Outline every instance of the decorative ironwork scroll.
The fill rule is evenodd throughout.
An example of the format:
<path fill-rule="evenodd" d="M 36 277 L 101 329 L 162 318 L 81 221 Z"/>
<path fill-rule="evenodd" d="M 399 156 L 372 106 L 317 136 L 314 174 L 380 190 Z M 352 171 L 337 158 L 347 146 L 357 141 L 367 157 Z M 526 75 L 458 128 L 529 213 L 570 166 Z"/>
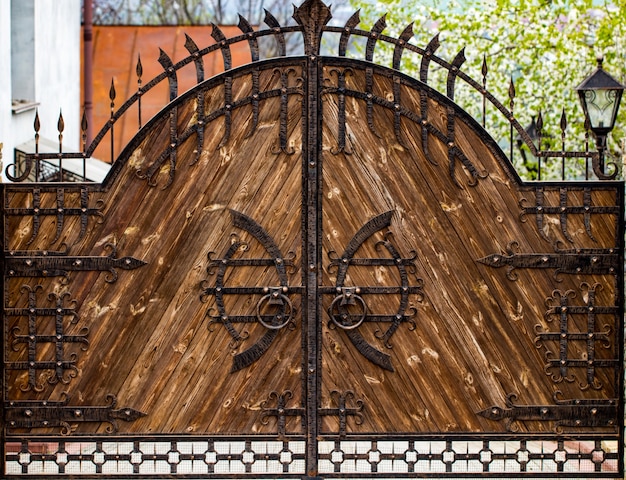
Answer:
<path fill-rule="evenodd" d="M 332 406 L 320 408 L 317 413 L 321 416 L 331 416 L 338 417 L 339 425 L 339 436 L 344 437 L 347 432 L 347 424 L 348 418 L 354 418 L 354 422 L 358 425 L 362 424 L 363 420 L 362 414 L 364 403 L 362 399 L 356 399 L 354 392 L 350 391 L 340 392 L 334 389 L 330 394 Z M 288 390 L 279 395 L 277 392 L 271 392 L 266 400 L 261 403 L 261 407 L 263 414 L 260 421 L 267 426 L 270 417 L 275 417 L 277 424 L 277 433 L 283 438 L 286 434 L 286 419 L 289 417 L 299 417 L 303 418 L 305 414 L 305 409 L 301 407 L 288 407 L 287 404 L 293 397 L 293 393 Z M 273 407 L 267 406 L 271 403 L 276 405 Z"/>
<path fill-rule="evenodd" d="M 611 334 L 614 322 L 600 326 L 598 316 L 609 314 L 614 321 L 619 312 L 619 308 L 615 306 L 606 306 L 598 305 L 596 299 L 596 292 L 602 288 L 600 284 L 590 285 L 584 282 L 580 287 L 584 293 L 585 305 L 575 305 L 570 302 L 577 295 L 572 289 L 565 292 L 554 290 L 552 297 L 546 298 L 546 305 L 550 307 L 545 313 L 545 317 L 548 322 L 558 321 L 558 331 L 546 331 L 540 324 L 535 327 L 536 332 L 535 345 L 539 348 L 545 348 L 545 357 L 547 362 L 545 366 L 546 373 L 557 383 L 563 381 L 574 382 L 576 378 L 571 372 L 580 369 L 586 370 L 585 381 L 578 382 L 582 391 L 589 388 L 600 390 L 603 386 L 596 376 L 596 369 L 601 368 L 619 369 L 620 361 L 616 358 L 603 359 L 596 356 L 596 349 L 600 346 L 605 349 L 615 348 L 611 340 Z M 573 331 L 570 326 L 572 316 L 587 316 L 587 329 L 583 331 Z M 582 358 L 571 358 L 570 348 L 572 344 L 581 344 L 585 347 L 582 352 Z M 558 354 L 553 351 L 553 346 L 558 347 Z"/>
<path fill-rule="evenodd" d="M 31 245 L 39 234 L 41 223 L 43 217 L 53 216 L 56 220 L 56 232 L 51 244 L 55 243 L 60 237 L 64 229 L 66 217 L 80 217 L 80 229 L 76 243 L 84 238 L 90 217 L 95 217 L 100 220 L 104 218 L 102 211 L 104 207 L 104 202 L 100 200 L 96 202 L 95 206 L 89 206 L 89 193 L 87 188 L 83 187 L 78 191 L 73 188 L 53 188 L 56 195 L 56 208 L 42 207 L 41 200 L 41 194 L 51 190 L 48 188 L 37 188 L 32 189 L 31 193 L 32 199 L 32 206 L 27 208 L 5 208 L 5 215 L 10 216 L 28 216 L 32 217 L 32 231 L 31 236 L 26 245 Z M 68 205 L 66 195 L 74 195 L 79 194 L 80 205 L 72 206 Z"/>
<path fill-rule="evenodd" d="M 285 258 L 270 235 L 256 222 L 242 213 L 230 210 L 234 226 L 248 232 L 263 246 L 271 258 L 234 258 L 236 253 L 248 250 L 248 245 L 240 240 L 237 235 L 233 233 L 233 242 L 221 259 L 212 259 L 213 251 L 208 254 L 209 262 L 207 273 L 215 276 L 215 286 L 209 287 L 205 279 L 201 284 L 202 291 L 201 300 L 205 302 L 208 296 L 215 296 L 218 314 L 213 316 L 210 310 L 207 314 L 211 320 L 209 328 L 218 323 L 223 324 L 232 338 L 231 346 L 236 349 L 248 334 L 237 331 L 234 324 L 259 322 L 266 330 L 260 340 L 246 350 L 235 355 L 231 372 L 235 372 L 250 365 L 259 359 L 268 349 L 280 330 L 285 327 L 294 328 L 294 308 L 288 295 L 301 291 L 289 286 L 286 269 L 293 266 L 293 258 Z M 227 268 L 235 268 L 244 266 L 275 266 L 279 279 L 279 285 L 259 287 L 226 287 L 224 278 Z M 255 315 L 230 316 L 226 310 L 223 296 L 232 294 L 255 294 L 262 295 L 257 303 Z"/>
<path fill-rule="evenodd" d="M 47 383 L 54 384 L 59 382 L 67 384 L 77 375 L 78 371 L 76 366 L 77 358 L 75 352 L 67 356 L 64 350 L 66 344 L 81 343 L 84 351 L 89 344 L 87 337 L 89 331 L 88 327 L 83 327 L 78 335 L 66 335 L 65 317 L 71 317 L 71 323 L 78 323 L 78 315 L 75 309 L 76 301 L 71 299 L 68 306 L 66 301 L 71 298 L 71 294 L 67 292 L 61 295 L 50 293 L 47 297 L 54 305 L 45 309 L 38 305 L 36 293 L 44 289 L 39 285 L 33 288 L 25 284 L 20 290 L 28 295 L 28 306 L 24 308 L 5 308 L 4 314 L 9 317 L 27 317 L 28 331 L 23 335 L 20 326 L 14 326 L 11 331 L 12 340 L 11 347 L 16 352 L 20 351 L 22 345 L 26 345 L 27 360 L 19 361 L 5 362 L 5 368 L 9 370 L 28 371 L 27 381 L 20 386 L 21 391 L 30 391 L 41 392 L 44 388 L 43 384 L 38 381 L 37 372 L 48 372 Z M 54 334 L 41 334 L 41 318 L 52 318 L 54 323 Z M 54 359 L 43 360 L 38 357 L 38 351 L 50 344 L 54 345 Z"/>
<path fill-rule="evenodd" d="M 394 371 L 389 355 L 377 349 L 364 339 L 358 329 L 364 322 L 388 322 L 392 324 L 383 332 L 379 330 L 377 337 L 383 340 L 387 348 L 391 348 L 389 341 L 402 322 L 409 322 L 411 330 L 415 328 L 415 323 L 412 317 L 416 312 L 409 307 L 409 295 L 417 295 L 419 300 L 423 295 L 423 281 L 418 278 L 415 286 L 409 286 L 408 273 L 416 274 L 415 263 L 416 254 L 408 258 L 401 257 L 391 242 L 391 233 L 387 232 L 384 240 L 375 244 L 378 249 L 385 249 L 390 256 L 375 258 L 354 258 L 355 253 L 373 234 L 389 226 L 394 211 L 388 211 L 369 220 L 352 238 L 341 256 L 336 256 L 336 252 L 329 252 L 330 263 L 328 267 L 329 271 L 337 269 L 336 286 L 323 289 L 323 293 L 336 295 L 328 310 L 330 321 L 329 326 L 339 328 L 344 331 L 352 343 L 362 355 L 375 364 L 386 370 Z M 348 269 L 352 265 L 357 266 L 395 266 L 400 274 L 401 286 L 367 286 L 345 287 L 345 282 Z M 401 296 L 396 314 L 384 315 L 369 313 L 366 301 L 362 298 L 363 294 L 395 294 Z"/>
<path fill-rule="evenodd" d="M 592 240 L 596 240 L 592 232 L 591 225 L 591 215 L 596 214 L 609 214 L 617 216 L 620 208 L 616 205 L 593 205 L 592 200 L 591 190 L 588 186 L 583 188 L 583 200 L 582 205 L 572 205 L 567 199 L 572 196 L 568 194 L 569 189 L 561 188 L 559 191 L 559 205 L 547 205 L 545 198 L 545 190 L 543 186 L 539 186 L 535 188 L 535 206 L 529 206 L 527 198 L 522 198 L 519 203 L 521 208 L 520 219 L 525 222 L 527 215 L 534 215 L 538 232 L 546 241 L 552 241 L 548 236 L 545 228 L 545 224 L 546 215 L 558 216 L 560 228 L 563 235 L 568 241 L 573 242 L 572 238 L 568 230 L 568 219 L 571 214 L 583 215 L 583 219 L 586 233 Z"/>
<path fill-rule="evenodd" d="M 287 402 L 293 398 L 293 392 L 288 390 L 279 395 L 277 392 L 271 392 L 266 400 L 261 403 L 261 407 L 263 414 L 260 422 L 267 426 L 270 417 L 275 417 L 277 422 L 277 434 L 282 437 L 286 435 L 286 417 L 303 417 L 306 409 L 299 407 L 287 407 Z M 276 406 L 274 407 L 269 407 L 268 404 L 275 402 Z"/>

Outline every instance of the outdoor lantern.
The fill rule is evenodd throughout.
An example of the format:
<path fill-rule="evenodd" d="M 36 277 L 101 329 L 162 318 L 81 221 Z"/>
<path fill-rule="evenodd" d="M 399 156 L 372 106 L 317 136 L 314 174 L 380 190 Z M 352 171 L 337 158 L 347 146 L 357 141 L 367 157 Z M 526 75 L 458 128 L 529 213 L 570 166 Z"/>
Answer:
<path fill-rule="evenodd" d="M 602 58 L 598 58 L 598 68 L 580 84 L 575 88 L 578 92 L 585 115 L 588 120 L 591 129 L 596 139 L 596 144 L 600 157 L 600 167 L 603 171 L 604 159 L 604 152 L 606 148 L 606 136 L 614 127 L 618 111 L 621 98 L 625 87 L 617 81 L 602 68 Z"/>

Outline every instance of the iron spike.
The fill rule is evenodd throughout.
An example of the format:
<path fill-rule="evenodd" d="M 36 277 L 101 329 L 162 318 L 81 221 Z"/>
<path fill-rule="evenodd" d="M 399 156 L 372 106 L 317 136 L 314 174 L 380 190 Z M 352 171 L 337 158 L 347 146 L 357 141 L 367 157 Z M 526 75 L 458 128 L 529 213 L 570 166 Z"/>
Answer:
<path fill-rule="evenodd" d="M 36 112 L 34 122 L 34 129 L 37 135 L 40 129 L 40 119 L 38 113 L 38 109 L 36 109 Z"/>
<path fill-rule="evenodd" d="M 111 84 L 109 92 L 109 97 L 111 101 L 111 105 L 113 108 L 114 103 L 113 102 L 116 97 L 116 92 L 114 84 L 114 80 L 112 77 L 111 82 Z"/>
<path fill-rule="evenodd" d="M 141 78 L 143 73 L 143 69 L 140 56 L 140 53 L 138 53 L 138 60 L 136 66 L 136 74 L 138 78 L 138 82 L 141 86 Z"/>

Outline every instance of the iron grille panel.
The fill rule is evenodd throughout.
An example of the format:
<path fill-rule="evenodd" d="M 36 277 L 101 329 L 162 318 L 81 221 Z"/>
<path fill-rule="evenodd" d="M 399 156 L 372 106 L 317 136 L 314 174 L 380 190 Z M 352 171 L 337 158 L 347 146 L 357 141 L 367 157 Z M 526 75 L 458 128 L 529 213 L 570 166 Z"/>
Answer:
<path fill-rule="evenodd" d="M 319 475 L 325 478 L 372 478 L 427 477 L 431 478 L 499 476 L 526 478 L 540 478 L 544 476 L 610 478 L 618 478 L 618 440 L 613 438 L 587 437 L 580 439 L 558 439 L 548 436 L 534 436 L 526 438 L 484 438 L 430 439 L 426 437 L 402 437 L 373 440 L 362 437 L 319 441 Z M 79 475 L 83 478 L 107 478 L 128 475 L 156 478 L 246 478 L 269 477 L 299 478 L 305 474 L 305 441 L 301 439 L 278 440 L 264 437 L 240 438 L 175 437 L 143 438 L 87 438 L 63 439 L 46 437 L 33 440 L 22 439 L 8 440 L 6 451 L 6 471 L 9 478 L 37 475 L 56 477 Z"/>

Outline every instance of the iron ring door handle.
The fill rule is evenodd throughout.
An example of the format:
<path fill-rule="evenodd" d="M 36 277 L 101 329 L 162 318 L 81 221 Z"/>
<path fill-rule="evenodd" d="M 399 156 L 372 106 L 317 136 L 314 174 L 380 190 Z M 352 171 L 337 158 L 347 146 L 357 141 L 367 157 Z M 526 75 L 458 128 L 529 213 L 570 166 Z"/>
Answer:
<path fill-rule="evenodd" d="M 328 313 L 334 324 L 344 330 L 353 330 L 357 328 L 365 321 L 367 314 L 367 306 L 363 298 L 355 293 L 351 292 L 344 292 L 344 293 L 335 297 L 330 305 Z M 362 311 L 357 321 L 353 323 L 346 323 L 345 321 L 349 316 L 346 305 L 355 305 L 357 302 L 361 304 Z"/>
<path fill-rule="evenodd" d="M 293 306 L 289 298 L 277 289 L 273 289 L 272 291 L 261 298 L 257 304 L 256 315 L 258 322 L 268 329 L 273 330 L 279 330 L 286 326 L 292 319 Z M 271 305 L 275 305 L 280 307 L 280 311 L 274 314 L 271 323 L 266 322 L 263 318 L 262 311 L 264 304 Z M 276 320 L 280 323 L 275 323 Z"/>

